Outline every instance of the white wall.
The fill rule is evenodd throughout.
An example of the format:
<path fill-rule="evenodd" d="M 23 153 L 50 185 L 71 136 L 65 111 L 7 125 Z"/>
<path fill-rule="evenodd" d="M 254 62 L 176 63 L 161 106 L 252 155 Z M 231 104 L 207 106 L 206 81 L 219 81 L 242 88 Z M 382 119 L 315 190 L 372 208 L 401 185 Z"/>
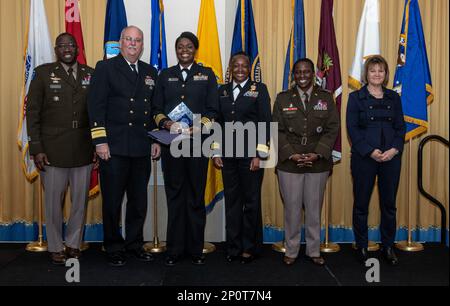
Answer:
<path fill-rule="evenodd" d="M 201 0 L 164 0 L 164 11 L 166 36 L 167 54 L 169 67 L 177 63 L 174 46 L 176 38 L 184 31 L 190 31 L 197 35 L 197 27 Z M 237 0 L 215 0 L 216 15 L 217 21 L 222 61 L 222 67 L 225 74 L 230 54 Z M 142 61 L 149 62 L 150 58 L 150 44 L 151 4 L 151 0 L 124 0 L 127 16 L 128 24 L 138 26 L 144 33 L 144 52 L 142 57 Z"/>
<path fill-rule="evenodd" d="M 184 31 L 190 31 L 196 34 L 197 30 L 199 12 L 201 0 L 164 0 L 164 10 L 168 64 L 171 66 L 177 63 L 174 46 L 176 38 Z M 234 21 L 237 4 L 237 0 L 215 0 L 215 4 L 223 72 L 226 73 L 227 65 L 230 55 L 231 45 L 234 26 Z M 124 0 L 127 16 L 128 24 L 138 26 L 144 33 L 144 52 L 141 59 L 146 62 L 150 61 L 151 0 Z M 207 223 L 205 233 L 205 240 L 213 242 L 225 241 L 225 215 L 224 202 L 223 200 L 216 204 L 215 208 L 207 217 Z M 160 162 L 158 162 L 158 194 L 157 198 L 158 204 L 158 232 L 161 242 L 166 240 L 167 213 L 166 200 Z M 153 238 L 153 175 L 154 171 L 153 169 L 148 188 L 148 212 L 144 230 L 144 239 L 150 242 Z"/>

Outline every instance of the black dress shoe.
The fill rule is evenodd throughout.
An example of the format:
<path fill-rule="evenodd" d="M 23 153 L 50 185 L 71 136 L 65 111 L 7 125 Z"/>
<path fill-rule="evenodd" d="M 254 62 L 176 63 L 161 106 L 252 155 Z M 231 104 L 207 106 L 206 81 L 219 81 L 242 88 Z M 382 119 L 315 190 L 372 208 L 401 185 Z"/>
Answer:
<path fill-rule="evenodd" d="M 390 265 L 395 266 L 399 264 L 398 258 L 397 257 L 392 247 L 387 247 L 383 248 L 382 252 L 385 259 Z"/>
<path fill-rule="evenodd" d="M 108 263 L 112 266 L 117 267 L 124 266 L 126 263 L 126 259 L 125 255 L 121 252 L 113 252 L 115 253 L 108 254 Z"/>
<path fill-rule="evenodd" d="M 368 258 L 368 252 L 367 248 L 357 248 L 356 252 L 357 258 L 360 263 L 365 264 L 365 263 Z"/>
<path fill-rule="evenodd" d="M 146 250 L 141 249 L 139 250 L 132 250 L 131 252 L 138 260 L 143 261 L 149 262 L 154 260 L 154 256 L 150 253 L 145 251 Z"/>
<path fill-rule="evenodd" d="M 307 256 L 308 260 L 309 260 L 316 265 L 321 266 L 325 265 L 325 261 L 323 257 L 319 256 L 317 257 L 313 257 Z"/>
<path fill-rule="evenodd" d="M 51 252 L 50 255 L 51 260 L 54 265 L 64 265 L 66 261 L 66 256 L 64 252 L 65 251 L 60 251 L 62 252 Z"/>
<path fill-rule="evenodd" d="M 241 262 L 242 264 L 246 264 L 250 263 L 256 259 L 257 258 L 253 255 L 248 255 L 250 256 L 241 256 Z"/>
<path fill-rule="evenodd" d="M 197 265 L 204 265 L 205 263 L 205 257 L 203 256 L 192 256 L 192 264 Z"/>
<path fill-rule="evenodd" d="M 79 259 L 81 257 L 81 253 L 80 249 L 77 249 L 66 246 L 65 249 L 65 253 L 67 258 L 72 258 Z"/>
<path fill-rule="evenodd" d="M 178 260 L 177 256 L 172 256 L 170 255 L 166 257 L 165 261 L 165 265 L 168 266 L 175 266 L 177 264 Z"/>
<path fill-rule="evenodd" d="M 239 259 L 240 259 L 240 256 L 232 255 L 227 255 L 226 257 L 226 261 L 230 263 Z"/>

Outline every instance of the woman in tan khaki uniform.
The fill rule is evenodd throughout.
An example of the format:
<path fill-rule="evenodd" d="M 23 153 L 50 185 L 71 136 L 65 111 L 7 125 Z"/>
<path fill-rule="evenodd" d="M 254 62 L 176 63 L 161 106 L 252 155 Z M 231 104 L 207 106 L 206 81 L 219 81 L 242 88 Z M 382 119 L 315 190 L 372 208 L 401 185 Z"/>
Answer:
<path fill-rule="evenodd" d="M 293 65 L 293 73 L 296 85 L 288 91 L 283 92 L 278 95 L 273 108 L 273 121 L 278 123 L 278 159 L 277 172 L 282 196 L 284 204 L 286 252 L 282 262 L 291 266 L 296 260 L 300 247 L 302 211 L 303 204 L 305 211 L 305 224 L 306 254 L 316 265 L 324 265 L 325 261 L 320 255 L 320 222 L 322 201 L 327 179 L 332 166 L 331 153 L 340 127 L 339 114 L 332 96 L 329 92 L 314 85 L 314 65 L 310 59 L 300 59 Z"/>

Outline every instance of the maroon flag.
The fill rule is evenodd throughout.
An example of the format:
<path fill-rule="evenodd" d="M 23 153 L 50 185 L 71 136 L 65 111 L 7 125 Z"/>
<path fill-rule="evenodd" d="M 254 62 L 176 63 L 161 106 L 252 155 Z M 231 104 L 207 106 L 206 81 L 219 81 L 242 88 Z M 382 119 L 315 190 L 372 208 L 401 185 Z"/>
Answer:
<path fill-rule="evenodd" d="M 87 64 L 85 53 L 81 21 L 80 13 L 78 4 L 78 0 L 65 0 L 65 22 L 66 32 L 72 34 L 75 38 L 79 49 L 79 53 L 77 59 L 80 64 Z M 89 189 L 89 196 L 95 196 L 99 191 L 98 168 L 94 167 L 91 173 L 91 177 Z"/>
<path fill-rule="evenodd" d="M 322 0 L 321 7 L 321 17 L 318 47 L 317 76 L 317 84 L 323 88 L 328 90 L 333 94 L 339 113 L 341 113 L 341 101 L 342 87 L 340 67 L 339 54 L 336 41 L 333 18 L 333 0 Z M 334 162 L 338 162 L 341 158 L 341 133 L 340 130 L 332 154 Z"/>
<path fill-rule="evenodd" d="M 79 50 L 79 54 L 77 58 L 77 61 L 82 64 L 86 64 L 86 60 L 82 30 L 80 13 L 78 4 L 78 0 L 65 0 L 65 24 L 66 32 L 71 34 L 75 37 Z"/>

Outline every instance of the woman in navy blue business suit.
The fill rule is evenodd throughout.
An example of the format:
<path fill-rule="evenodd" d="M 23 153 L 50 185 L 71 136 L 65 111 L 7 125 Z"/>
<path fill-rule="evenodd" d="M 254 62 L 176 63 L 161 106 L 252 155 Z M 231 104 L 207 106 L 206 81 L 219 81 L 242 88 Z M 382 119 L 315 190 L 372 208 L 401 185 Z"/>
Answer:
<path fill-rule="evenodd" d="M 383 256 L 390 265 L 398 265 L 398 260 L 394 252 L 393 247 L 396 230 L 396 196 L 399 182 L 401 167 L 401 154 L 403 150 L 405 127 L 400 97 L 397 93 L 386 88 L 389 76 L 389 70 L 386 60 L 378 54 L 366 60 L 364 68 L 364 80 L 366 84 L 361 89 L 350 94 L 347 109 L 347 128 L 351 143 L 351 170 L 353 178 L 353 192 L 354 196 L 353 217 L 353 228 L 357 249 L 357 255 L 360 262 L 365 262 L 367 258 L 368 236 L 368 208 L 376 177 L 378 177 L 381 215 L 381 222 L 380 226 Z"/>

